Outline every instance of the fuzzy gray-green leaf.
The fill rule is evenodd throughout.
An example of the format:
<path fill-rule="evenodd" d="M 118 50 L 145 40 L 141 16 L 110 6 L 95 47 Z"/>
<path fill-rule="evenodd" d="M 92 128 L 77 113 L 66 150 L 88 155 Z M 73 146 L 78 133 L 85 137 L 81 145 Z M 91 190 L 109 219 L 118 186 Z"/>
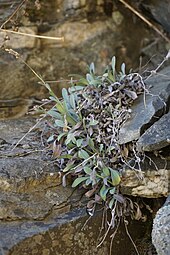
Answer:
<path fill-rule="evenodd" d="M 74 110 L 76 109 L 76 105 L 75 98 L 74 94 L 71 94 L 70 97 L 70 104 Z"/>
<path fill-rule="evenodd" d="M 79 177 L 75 179 L 72 185 L 72 187 L 76 187 L 77 186 L 81 183 L 89 178 L 90 177 Z"/>
<path fill-rule="evenodd" d="M 86 166 L 84 168 L 84 172 L 89 175 L 92 173 L 92 169 L 90 167 Z"/>
<path fill-rule="evenodd" d="M 85 150 L 81 149 L 82 150 L 78 151 L 78 157 L 82 159 L 88 159 L 90 156 L 89 155 Z"/>
<path fill-rule="evenodd" d="M 68 103 L 69 103 L 69 98 L 68 93 L 66 88 L 63 88 L 62 91 L 62 96 L 65 102 Z"/>
<path fill-rule="evenodd" d="M 55 125 L 58 127 L 64 127 L 65 125 L 65 123 L 61 120 L 55 120 Z"/>
<path fill-rule="evenodd" d="M 109 189 L 109 188 L 104 185 L 103 185 L 101 189 L 100 190 L 100 195 L 103 200 L 106 201 L 106 196 Z"/>
<path fill-rule="evenodd" d="M 90 120 L 89 125 L 90 126 L 94 126 L 98 124 L 99 122 L 97 120 L 93 119 L 94 120 Z"/>
<path fill-rule="evenodd" d="M 83 140 L 82 138 L 78 139 L 77 139 L 76 143 L 77 147 L 81 147 Z"/>

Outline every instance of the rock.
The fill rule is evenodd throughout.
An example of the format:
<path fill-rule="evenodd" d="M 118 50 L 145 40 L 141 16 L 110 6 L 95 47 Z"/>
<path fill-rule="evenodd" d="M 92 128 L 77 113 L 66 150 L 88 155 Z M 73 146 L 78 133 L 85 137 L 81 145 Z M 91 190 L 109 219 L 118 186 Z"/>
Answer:
<path fill-rule="evenodd" d="M 164 115 L 148 129 L 146 131 L 139 139 L 137 143 L 138 149 L 140 151 L 150 151 L 159 150 L 169 145 L 170 145 L 170 112 Z"/>
<path fill-rule="evenodd" d="M 110 255 L 110 236 L 105 240 L 102 246 L 98 247 L 99 241 L 99 234 L 101 230 L 102 213 L 98 213 L 91 219 L 88 218 L 84 209 L 76 209 L 62 215 L 41 221 L 37 220 L 33 221 L 26 221 L 0 222 L 0 255 L 25 255 L 29 254 L 42 255 L 62 255 L 66 254 L 71 255 L 78 254 L 87 255 L 85 254 L 97 255 Z M 115 255 L 123 254 L 130 255 L 135 254 L 134 248 L 122 225 L 120 226 L 114 239 L 112 249 Z M 147 224 L 135 221 L 131 221 L 128 225 L 128 230 L 135 243 L 138 240 L 145 236 L 146 232 Z"/>
<path fill-rule="evenodd" d="M 68 22 L 63 23 L 65 24 L 58 25 L 58 24 L 54 26 L 53 27 L 48 33 L 45 34 L 48 36 L 59 36 L 64 38 L 64 45 L 61 41 L 61 46 L 70 47 L 76 47 L 86 43 L 86 41 L 89 41 L 95 38 L 102 36 L 110 30 L 111 26 L 110 22 L 108 21 L 98 21 L 91 23 L 90 23 L 86 20 L 81 22 L 80 21 Z M 58 44 L 55 40 L 51 40 L 43 39 L 42 41 L 41 39 L 42 46 L 43 48 L 48 46 L 49 47 L 57 47 L 60 45 L 60 41 Z M 115 30 L 114 24 L 112 24 L 112 29 Z"/>
<path fill-rule="evenodd" d="M 1 31 L 0 45 L 4 44 L 3 43 L 3 41 L 6 35 L 8 35 L 8 39 L 5 44 L 7 48 L 11 48 L 15 50 L 18 49 L 26 48 L 27 49 L 31 49 L 35 47 L 36 46 L 37 38 L 33 36 L 35 35 L 37 34 L 37 27 L 33 26 L 34 27 L 29 26 L 31 27 L 20 27 L 18 31 L 18 32 L 23 33 L 22 35 L 18 34 L 14 34 L 9 32 L 3 32 Z M 23 34 L 28 34 L 32 35 L 32 36 L 28 36 Z"/>
<path fill-rule="evenodd" d="M 170 94 L 170 67 L 167 67 L 157 74 L 147 80 L 146 81 L 146 85 L 150 87 L 151 86 L 149 90 L 149 94 L 146 94 L 146 98 L 142 95 L 138 97 L 138 98 L 132 106 L 132 113 L 130 119 L 126 121 L 126 122 L 120 130 L 119 135 L 119 143 L 121 144 L 130 142 L 139 138 L 145 131 L 149 127 L 161 117 L 165 113 L 167 108 L 169 104 Z"/>
<path fill-rule="evenodd" d="M 43 86 L 39 85 L 37 79 L 29 69 L 22 63 L 14 57 L 8 53 L 1 51 L 0 54 L 0 60 L 1 58 L 0 65 L 1 74 L 0 79 L 0 100 L 4 100 L 4 104 L 6 100 L 6 109 L 5 116 L 8 117 L 7 113 L 9 108 L 9 112 L 15 111 L 15 106 L 16 108 L 18 104 L 18 110 L 21 103 L 21 100 L 25 101 L 25 105 L 24 103 L 23 107 L 27 105 L 27 100 L 32 99 L 36 97 L 41 98 L 45 94 L 44 91 L 46 91 Z M 23 61 L 27 61 L 28 55 L 26 52 L 22 54 Z M 14 104 L 11 108 L 10 104 L 10 101 L 7 100 L 14 100 L 13 103 Z M 20 110 L 22 113 L 22 110 L 20 106 Z M 8 115 L 11 117 L 11 114 Z M 17 101 L 18 99 L 18 103 L 17 105 Z M 14 106 L 14 110 L 12 109 Z M 15 100 L 16 104 L 14 102 Z M 31 97 L 29 96 L 32 95 Z"/>
<path fill-rule="evenodd" d="M 123 177 L 120 185 L 121 187 L 121 192 L 124 194 L 135 196 L 151 198 L 158 198 L 164 196 L 164 197 L 168 196 L 169 190 L 170 168 L 170 161 L 165 159 L 161 159 L 160 157 L 156 157 L 152 155 L 146 157 L 144 163 L 141 162 L 141 170 L 137 171 L 134 170 L 127 167 L 123 174 Z"/>
<path fill-rule="evenodd" d="M 31 107 L 33 105 L 33 101 L 35 101 L 31 99 L 27 99 L 15 98 L 16 99 L 6 100 L 0 100 L 0 119 L 4 119 L 8 118 L 12 119 L 13 118 L 18 118 L 28 113 L 29 107 Z"/>
<path fill-rule="evenodd" d="M 153 223 L 152 237 L 152 241 L 155 247 L 158 254 L 159 255 L 169 255 L 170 253 L 170 212 L 170 195 L 169 195 L 164 205 L 160 208 L 156 214 L 156 216 Z"/>
<path fill-rule="evenodd" d="M 160 2 L 159 0 L 143 0 L 140 5 L 143 11 L 145 11 L 145 14 L 156 21 L 157 23 L 161 24 L 165 31 L 169 33 L 170 33 L 169 14 L 170 16 L 169 4 L 169 0 L 164 0 Z"/>
<path fill-rule="evenodd" d="M 41 10 L 35 8 L 35 1 L 27 1 L 27 5 L 26 12 L 28 16 L 24 17 L 25 4 L 16 18 L 22 29 L 29 33 L 37 33 L 44 36 L 49 35 L 57 37 L 61 35 L 65 37 L 65 41 L 41 39 L 36 39 L 32 37 L 18 36 L 15 41 L 16 35 L 9 34 L 10 40 L 4 43 L 16 50 L 24 61 L 39 75 L 45 80 L 52 81 L 50 85 L 59 98 L 61 95 L 61 88 L 69 86 L 69 80 L 68 75 L 73 73 L 83 75 L 87 73 L 87 65 L 94 61 L 98 75 L 103 71 L 110 61 L 112 56 L 116 54 L 118 70 L 121 62 L 126 62 L 127 69 L 138 67 L 138 61 L 142 42 L 144 37 L 150 37 L 146 27 L 142 26 L 141 22 L 134 23 L 132 17 L 125 12 L 122 15 L 120 10 L 113 1 L 106 1 L 102 0 L 94 1 L 88 1 L 84 0 L 74 1 L 41 0 Z M 38 84 L 39 80 L 31 71 L 27 66 L 22 63 L 21 59 L 17 59 L 6 52 L 0 51 L 0 68 L 1 72 L 0 81 L 0 100 L 17 100 L 17 99 L 30 100 L 46 98 L 49 96 L 47 90 L 42 86 Z M 21 1 L 16 0 L 15 3 L 0 1 L 0 15 L 1 23 L 7 19 L 17 7 Z M 6 104 L 0 117 L 11 117 L 13 112 L 15 117 L 25 114 L 25 110 L 22 112 L 22 106 L 17 108 L 17 105 L 11 106 Z M 5 36 L 1 31 L 0 36 L 0 41 L 3 42 Z M 11 29 L 13 23 L 9 22 L 5 27 Z M 129 34 L 133 34 L 135 40 L 129 40 Z M 18 100 L 18 104 L 20 105 L 20 100 Z M 27 100 L 25 103 L 27 109 Z M 127 29 L 127 23 L 129 24 Z"/>
<path fill-rule="evenodd" d="M 1 0 L 0 1 L 0 24 L 2 25 L 7 19 L 15 10 L 17 8 L 21 1 L 19 0 L 17 0 L 14 2 L 13 3 L 9 1 L 8 2 Z"/>
<path fill-rule="evenodd" d="M 78 202 L 81 195 L 75 192 L 72 196 L 73 191 L 71 187 L 64 188 L 62 185 L 62 177 L 58 170 L 51 161 L 49 161 L 42 155 L 44 148 L 41 146 L 40 137 L 37 126 L 34 132 L 30 132 L 22 141 L 19 141 L 26 132 L 35 125 L 35 120 L 28 119 L 16 120 L 1 121 L 0 126 L 1 131 L 0 134 L 0 191 L 1 189 L 0 198 L 0 220 L 21 220 L 25 219 L 30 220 L 38 220 L 45 219 L 49 214 L 51 215 L 55 210 L 55 215 L 56 215 L 62 212 L 66 212 L 70 210 L 72 202 L 74 202 L 73 208 Z M 13 149 L 14 145 L 19 142 L 17 147 Z"/>

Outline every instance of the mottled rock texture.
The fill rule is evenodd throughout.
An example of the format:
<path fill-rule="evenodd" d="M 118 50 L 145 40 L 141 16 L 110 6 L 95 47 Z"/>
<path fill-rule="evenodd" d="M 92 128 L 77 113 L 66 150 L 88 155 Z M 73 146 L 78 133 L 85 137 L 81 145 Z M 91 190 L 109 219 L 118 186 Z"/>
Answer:
<path fill-rule="evenodd" d="M 170 30 L 169 17 L 170 13 L 169 4 L 169 0 L 165 0 L 160 2 L 159 0 L 143 0 L 140 5 L 142 10 L 144 10 L 146 15 L 149 16 L 154 19 L 157 23 L 161 24 L 162 26 L 165 30 L 167 32 L 170 34 Z"/>
<path fill-rule="evenodd" d="M 41 220 L 54 213 L 56 215 L 70 210 L 72 206 L 76 206 L 79 202 L 81 195 L 74 191 L 69 187 L 64 188 L 62 185 L 62 178 L 54 164 L 43 156 L 43 146 L 41 146 L 40 135 L 38 134 L 38 130 L 31 133 L 22 140 L 19 143 L 17 148 L 13 150 L 14 144 L 16 144 L 29 129 L 35 125 L 35 119 L 25 119 L 19 120 L 14 120 L 2 121 L 0 127 L 0 204 L 0 220 L 20 220 L 24 219 L 31 220 Z"/>
<path fill-rule="evenodd" d="M 0 106 L 0 119 L 13 116 L 17 117 L 25 114 L 27 109 L 31 105 L 25 100 L 32 100 L 31 104 L 35 104 L 33 99 L 40 99 L 48 96 L 46 89 L 39 84 L 37 78 L 23 62 L 24 59 L 44 80 L 53 81 L 63 81 L 50 83 L 55 92 L 59 97 L 62 86 L 68 86 L 69 74 L 85 74 L 87 71 L 87 67 L 91 62 L 95 63 L 99 74 L 103 70 L 110 61 L 112 56 L 116 54 L 118 69 L 121 62 L 126 62 L 127 68 L 138 66 L 138 62 L 142 41 L 151 36 L 142 22 L 138 20 L 134 23 L 131 15 L 125 11 L 122 5 L 117 6 L 115 2 L 106 0 L 96 1 L 79 1 L 41 0 L 41 9 L 37 10 L 34 5 L 34 1 L 28 1 L 26 11 L 28 15 L 23 16 L 24 6 L 13 20 L 16 18 L 19 28 L 19 32 L 47 36 L 64 37 L 64 41 L 53 40 L 30 37 L 3 32 L 0 32 L 0 46 L 11 48 L 19 53 L 21 58 L 16 60 L 15 57 L 2 50 L 0 52 L 0 68 L 1 72 L 0 79 L 0 100 L 4 100 Z M 15 3 L 8 1 L 0 1 L 0 21 L 1 25 L 6 21 L 21 2 L 16 0 Z M 4 28 L 12 29 L 13 23 L 8 21 Z M 133 33 L 133 40 L 130 40 L 129 35 Z M 8 100 L 15 100 L 15 105 L 11 102 Z M 23 100 L 21 105 L 17 100 Z M 4 38 L 8 39 L 4 43 Z M 139 29 L 138 23 L 140 26 L 140 34 Z"/>
<path fill-rule="evenodd" d="M 159 150 L 169 145 L 170 145 L 170 112 L 169 112 L 163 116 L 148 129 L 147 130 L 139 139 L 137 144 L 138 146 L 138 150 L 144 151 L 148 151 Z"/>
<path fill-rule="evenodd" d="M 132 111 L 131 116 L 129 119 L 120 130 L 119 135 L 119 140 L 120 144 L 126 143 L 135 140 L 139 139 L 140 137 L 152 124 L 157 122 L 161 116 L 162 116 L 169 110 L 170 100 L 170 67 L 167 67 L 161 71 L 157 74 L 150 78 L 145 81 L 147 87 L 150 92 L 140 96 L 135 102 L 132 107 Z M 153 140 L 153 136 L 155 137 L 156 133 L 149 137 Z M 162 139 L 166 139 L 165 137 L 166 133 L 165 133 Z M 168 132 L 167 134 L 167 140 L 169 137 Z M 168 115 L 167 119 L 168 121 Z M 151 149 L 154 150 L 154 148 Z"/>
<path fill-rule="evenodd" d="M 160 208 L 156 214 L 156 216 L 153 223 L 152 237 L 152 241 L 154 245 L 156 248 L 158 255 L 169 255 L 170 253 L 170 212 L 170 195 L 169 195 L 164 205 Z"/>
<path fill-rule="evenodd" d="M 125 178 L 122 183 L 122 191 L 127 194 L 131 194 L 135 196 L 151 197 L 168 196 L 170 186 L 169 182 L 170 178 L 169 150 L 170 140 L 170 114 L 169 110 L 170 100 L 170 67 L 166 67 L 161 71 L 145 81 L 147 88 L 148 86 L 149 93 L 145 95 L 141 95 L 132 106 L 132 112 L 130 118 L 128 119 L 120 130 L 119 139 L 120 144 L 127 143 L 136 140 L 137 142 L 137 150 L 141 152 L 146 152 L 145 165 L 141 164 L 141 171 L 136 172 L 129 168 L 124 172 Z M 161 156 L 161 151 L 164 154 Z M 150 154 L 146 153 L 150 152 Z"/>
<path fill-rule="evenodd" d="M 89 254 L 96 255 L 96 254 L 103 255 L 110 255 L 110 240 L 109 236 L 104 242 L 103 245 L 97 248 L 99 241 L 99 235 L 101 228 L 102 215 L 99 213 L 94 217 L 87 221 L 88 218 L 84 209 L 77 209 L 46 221 L 22 221 L 4 222 L 0 222 L 0 255 L 25 255 L 29 254 L 44 255 L 66 255 L 64 254 L 73 255 L 80 254 L 85 255 Z M 122 254 L 130 255 L 135 254 L 135 250 L 126 233 L 122 224 L 117 232 L 117 233 L 113 242 L 112 250 L 113 254 L 118 255 Z M 129 231 L 134 241 L 144 237 L 146 233 L 146 223 L 131 221 L 128 226 Z M 136 226 L 137 223 L 138 229 Z"/>
<path fill-rule="evenodd" d="M 121 183 L 121 190 L 124 194 L 143 197 L 154 198 L 165 196 L 165 197 L 168 196 L 170 189 L 169 181 L 170 179 L 170 161 L 166 159 L 162 159 L 159 157 L 155 157 L 154 155 L 150 155 L 147 159 L 146 157 L 144 164 L 141 164 L 141 171 L 138 172 L 131 169 L 127 168 L 124 173 L 124 177 Z"/>

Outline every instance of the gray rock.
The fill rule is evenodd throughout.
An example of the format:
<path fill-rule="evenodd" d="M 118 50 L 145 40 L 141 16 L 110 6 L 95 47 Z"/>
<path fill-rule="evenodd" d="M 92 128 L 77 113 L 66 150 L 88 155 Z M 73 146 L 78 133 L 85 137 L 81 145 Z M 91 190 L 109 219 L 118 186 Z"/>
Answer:
<path fill-rule="evenodd" d="M 64 188 L 62 185 L 62 178 L 58 170 L 50 160 L 46 159 L 43 153 L 43 148 L 40 141 L 40 136 L 38 133 L 38 126 L 21 141 L 19 141 L 28 131 L 31 128 L 35 125 L 35 119 L 24 118 L 19 120 L 8 120 L 0 122 L 0 220 L 21 220 L 25 219 L 30 220 L 39 220 L 44 219 L 55 212 L 55 215 L 69 211 L 73 202 L 73 207 L 77 205 L 81 195 L 76 192 L 71 196 L 73 192 L 71 187 Z M 18 141 L 18 146 L 13 150 L 14 146 Z"/>
<path fill-rule="evenodd" d="M 159 255 L 170 255 L 170 194 L 163 207 L 160 208 L 156 214 L 156 216 L 153 223 L 152 237 L 152 241 L 155 247 L 158 254 Z"/>
<path fill-rule="evenodd" d="M 94 255 L 110 255 L 110 238 L 109 234 L 102 246 L 98 247 L 99 241 L 99 235 L 101 228 L 102 216 L 102 212 L 96 212 L 95 216 L 91 219 L 89 219 L 84 209 L 76 209 L 56 217 L 42 221 L 26 221 L 0 222 L 0 255 L 25 255 L 29 254 L 40 255 L 74 255 L 78 254 L 87 255 L 87 254 Z M 115 255 L 123 254 L 130 255 L 135 254 L 134 248 L 131 242 L 129 242 L 129 238 L 124 229 L 124 225 L 120 225 L 118 230 L 113 240 L 112 252 L 113 251 Z M 146 223 L 137 221 L 129 221 L 128 228 L 135 243 L 138 240 L 144 238 L 147 226 Z M 141 242 L 139 246 L 141 247 Z"/>
<path fill-rule="evenodd" d="M 169 145 L 170 145 L 170 112 L 169 112 L 162 117 L 149 128 L 139 139 L 137 143 L 138 149 L 140 151 L 152 151 L 161 149 Z"/>
<path fill-rule="evenodd" d="M 0 0 L 0 24 L 2 25 L 7 19 L 15 10 L 21 2 L 20 0 L 16 0 L 15 2 L 7 1 Z"/>
<path fill-rule="evenodd" d="M 165 113 L 167 108 L 169 104 L 170 94 L 170 67 L 167 67 L 157 74 L 147 80 L 146 81 L 146 85 L 150 87 L 149 92 L 146 96 L 145 103 L 144 100 L 144 96 L 140 95 L 133 105 L 132 108 L 132 113 L 130 119 L 124 124 L 120 130 L 119 135 L 119 143 L 121 144 L 129 142 L 133 140 L 139 139 L 139 138 L 145 131 L 149 127 L 161 117 Z"/>
<path fill-rule="evenodd" d="M 18 120 L 6 120 L 0 122 L 0 220 L 21 220 L 25 219 L 30 220 L 41 220 L 54 214 L 56 215 L 65 212 L 78 205 L 81 194 L 78 190 L 72 196 L 72 187 L 62 187 L 62 178 L 57 168 L 46 155 L 46 151 L 44 154 L 45 147 L 41 146 L 39 128 L 38 124 L 22 141 L 21 139 L 36 123 L 35 119 L 25 118 Z M 135 196 L 154 197 L 166 196 L 168 191 L 168 181 L 169 167 L 168 163 L 165 170 L 165 163 L 163 159 L 158 166 L 159 172 L 153 167 L 153 169 L 147 167 L 142 169 L 144 173 L 142 181 L 137 176 L 133 170 L 126 171 L 126 177 L 122 181 L 121 186 L 123 194 L 130 194 Z M 17 147 L 13 149 L 15 143 L 19 143 Z M 157 185 L 161 183 L 161 188 Z M 43 124 L 43 128 L 45 128 L 45 124 Z"/>
<path fill-rule="evenodd" d="M 161 24 L 165 31 L 169 33 L 170 33 L 169 14 L 170 16 L 169 1 L 170 0 L 165 0 L 161 1 L 157 0 L 143 0 L 141 4 L 142 9 L 145 11 L 146 11 L 145 14 L 156 21 L 157 21 L 157 23 Z"/>
<path fill-rule="evenodd" d="M 64 36 L 65 41 L 61 40 L 36 39 L 32 37 L 18 36 L 8 33 L 10 40 L 5 42 L 5 46 L 17 50 L 23 60 L 31 66 L 35 72 L 45 80 L 52 81 L 50 85 L 59 98 L 61 94 L 61 88 L 68 85 L 69 80 L 68 75 L 73 73 L 83 75 L 87 72 L 87 64 L 94 62 L 96 67 L 97 73 L 101 73 L 109 63 L 113 54 L 117 56 L 117 66 L 126 61 L 127 70 L 138 65 L 138 61 L 141 48 L 141 41 L 150 36 L 146 27 L 142 26 L 140 20 L 135 24 L 132 19 L 125 11 L 122 16 L 117 10 L 115 1 L 109 1 L 99 0 L 101 1 L 71 0 L 60 1 L 54 0 L 41 0 L 41 10 L 35 8 L 34 1 L 28 3 L 28 16 L 23 15 L 23 9 L 16 15 L 18 23 L 23 25 L 18 29 L 31 34 L 38 34 L 42 36 L 53 36 L 57 37 Z M 0 118 L 11 117 L 12 114 L 18 117 L 25 114 L 24 106 L 17 107 L 21 102 L 19 100 L 16 106 L 10 106 L 8 100 L 25 99 L 40 99 L 49 96 L 47 91 L 43 86 L 39 85 L 37 77 L 18 59 L 17 59 L 6 52 L 0 51 L 0 68 L 1 72 L 0 79 L 0 100 L 6 100 L 5 109 L 0 106 Z M 15 1 L 0 1 L 0 18 L 1 24 L 10 16 L 17 7 L 21 1 L 17 0 Z M 1 31 L 0 42 L 1 47 L 4 40 L 4 35 Z M 136 40 L 130 41 L 128 36 L 133 33 Z M 6 25 L 6 29 L 11 27 L 11 21 Z"/>
<path fill-rule="evenodd" d="M 33 49 L 36 45 L 37 40 L 36 37 L 31 36 L 28 41 L 28 37 L 26 36 L 14 34 L 10 34 L 10 41 L 9 39 L 6 43 L 6 47 L 9 49 L 11 49 L 11 48 L 15 50 L 18 49 L 25 48 L 29 49 Z M 34 27 L 20 27 L 19 32 L 27 34 L 36 35 L 37 33 L 37 29 L 34 25 Z M 6 32 L 2 32 L 1 30 L 0 45 L 2 45 L 5 37 L 6 36 Z"/>

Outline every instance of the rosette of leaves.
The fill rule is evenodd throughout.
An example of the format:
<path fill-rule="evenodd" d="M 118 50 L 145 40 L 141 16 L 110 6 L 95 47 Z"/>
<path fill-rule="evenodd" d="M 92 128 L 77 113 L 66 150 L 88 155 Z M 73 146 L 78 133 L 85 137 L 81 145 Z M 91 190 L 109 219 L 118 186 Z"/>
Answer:
<path fill-rule="evenodd" d="M 105 201 L 111 210 L 114 205 L 115 199 L 118 199 L 118 186 L 121 180 L 121 171 L 128 162 L 134 155 L 134 149 L 133 145 L 120 145 L 118 139 L 119 131 L 122 124 L 126 121 L 130 114 L 130 107 L 133 102 L 144 89 L 144 84 L 141 76 L 136 73 L 125 75 L 125 65 L 122 64 L 120 73 L 116 73 L 115 68 L 115 57 L 113 57 L 110 67 L 108 66 L 103 74 L 99 76 L 95 74 L 95 67 L 93 63 L 89 66 L 89 71 L 85 78 L 81 76 L 75 85 L 73 82 L 71 87 L 67 89 L 63 87 L 62 94 L 62 100 L 59 100 L 54 94 L 48 86 L 51 95 L 50 99 L 55 102 L 54 107 L 47 112 L 52 118 L 54 123 L 55 131 L 49 138 L 48 142 L 53 142 L 53 156 L 63 174 L 63 185 L 66 185 L 66 176 L 71 175 L 73 179 L 72 187 L 82 186 L 86 191 L 85 195 L 92 198 L 89 207 L 93 207 L 96 202 Z"/>

